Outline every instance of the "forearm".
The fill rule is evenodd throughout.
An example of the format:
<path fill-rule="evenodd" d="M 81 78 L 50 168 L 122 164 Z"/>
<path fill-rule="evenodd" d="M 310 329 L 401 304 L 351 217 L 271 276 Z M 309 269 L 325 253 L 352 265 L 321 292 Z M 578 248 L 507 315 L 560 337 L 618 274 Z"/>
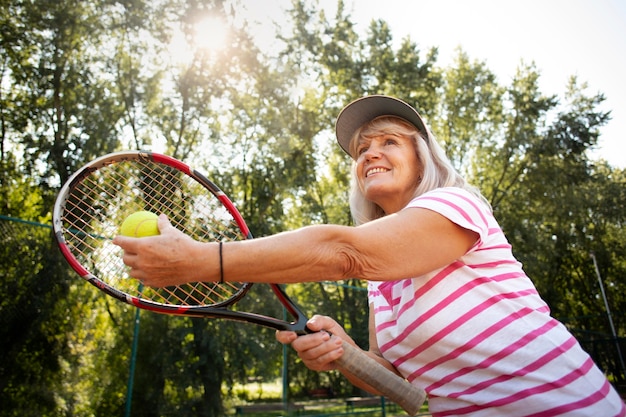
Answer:
<path fill-rule="evenodd" d="M 323 280 L 335 280 L 347 278 L 346 274 L 348 261 L 343 249 L 342 235 L 349 231 L 343 226 L 318 225 L 304 228 L 291 232 L 287 232 L 267 237 L 245 241 L 227 242 L 222 246 L 222 264 L 224 279 L 228 281 L 264 282 L 280 283 L 316 281 Z"/>
<path fill-rule="evenodd" d="M 263 238 L 221 243 L 196 241 L 174 228 L 163 215 L 159 220 L 160 235 L 147 238 L 131 238 L 117 235 L 113 242 L 124 250 L 124 261 L 130 268 L 130 275 L 152 287 L 161 287 L 201 281 L 215 282 L 221 279 L 228 281 L 273 283 L 286 283 L 343 279 L 359 276 L 355 254 L 354 243 L 357 239 L 353 227 L 328 225 L 316 225 Z"/>

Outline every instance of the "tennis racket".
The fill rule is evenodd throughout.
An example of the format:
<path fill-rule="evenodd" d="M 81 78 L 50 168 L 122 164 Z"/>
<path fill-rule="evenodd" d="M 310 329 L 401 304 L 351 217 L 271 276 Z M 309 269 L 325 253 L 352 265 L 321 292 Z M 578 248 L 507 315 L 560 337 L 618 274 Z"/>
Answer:
<path fill-rule="evenodd" d="M 138 281 L 129 277 L 127 268 L 122 261 L 122 250 L 111 242 L 123 220 L 131 213 L 142 210 L 166 214 L 173 226 L 199 241 L 227 241 L 251 239 L 252 235 L 243 218 L 226 194 L 204 176 L 184 163 L 166 155 L 140 151 L 125 151 L 105 155 L 89 163 L 74 173 L 62 187 L 55 203 L 53 214 L 53 228 L 60 250 L 73 269 L 84 279 L 108 295 L 135 307 L 163 314 L 226 319 L 255 324 L 279 330 L 288 330 L 303 334 L 311 332 L 306 327 L 307 318 L 279 285 L 268 284 L 277 298 L 291 316 L 292 322 L 255 313 L 236 310 L 231 308 L 246 295 L 253 284 L 244 282 L 197 282 L 162 288 L 143 287 Z M 335 363 L 355 375 L 399 405 L 410 415 L 415 415 L 425 400 L 425 393 L 369 357 L 362 351 L 344 342 L 344 354 Z"/>

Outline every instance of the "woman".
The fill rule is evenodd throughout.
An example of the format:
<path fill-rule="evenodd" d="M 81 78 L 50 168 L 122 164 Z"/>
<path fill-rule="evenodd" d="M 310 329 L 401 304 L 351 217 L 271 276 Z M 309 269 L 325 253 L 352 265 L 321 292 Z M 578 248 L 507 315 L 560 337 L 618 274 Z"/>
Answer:
<path fill-rule="evenodd" d="M 367 96 L 348 105 L 339 115 L 336 128 L 339 145 L 354 159 L 351 209 L 357 226 L 317 225 L 254 240 L 226 243 L 223 248 L 223 270 L 219 266 L 218 245 L 196 242 L 174 229 L 163 215 L 159 221 L 161 236 L 141 239 L 118 237 L 113 241 L 125 250 L 124 261 L 131 269 L 131 275 L 152 286 L 179 284 L 180 270 L 192 271 L 184 281 L 217 281 L 251 277 L 258 282 L 297 282 L 358 277 L 368 281 L 370 308 L 370 356 L 428 392 L 430 412 L 435 416 L 626 416 L 626 406 L 604 376 L 563 325 L 551 317 L 547 307 L 515 258 L 485 199 L 456 173 L 415 109 L 400 100 L 385 96 Z M 308 367 L 319 371 L 335 369 L 334 361 L 342 355 L 341 340 L 355 343 L 331 317 L 314 316 L 307 326 L 320 332 L 298 337 L 293 332 L 277 332 L 278 341 L 291 344 Z M 354 384 L 369 389 L 360 380 L 344 372 Z"/>

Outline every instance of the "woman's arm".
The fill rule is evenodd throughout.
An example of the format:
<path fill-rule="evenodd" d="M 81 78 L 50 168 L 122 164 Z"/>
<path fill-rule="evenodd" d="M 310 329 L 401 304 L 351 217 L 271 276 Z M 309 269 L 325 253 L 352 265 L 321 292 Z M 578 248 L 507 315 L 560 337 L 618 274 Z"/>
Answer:
<path fill-rule="evenodd" d="M 231 281 L 284 283 L 358 278 L 372 280 L 394 280 L 418 276 L 447 265 L 467 252 L 477 240 L 477 234 L 461 227 L 434 211 L 420 208 L 411 208 L 357 227 L 330 225 L 316 225 L 257 239 L 225 243 L 222 249 L 224 278 Z M 146 285 L 158 287 L 193 281 L 218 281 L 220 276 L 218 245 L 214 243 L 203 243 L 194 241 L 175 229 L 162 215 L 159 220 L 160 236 L 142 238 L 116 237 L 113 242 L 125 250 L 124 262 L 131 267 L 131 276 L 143 280 Z"/>

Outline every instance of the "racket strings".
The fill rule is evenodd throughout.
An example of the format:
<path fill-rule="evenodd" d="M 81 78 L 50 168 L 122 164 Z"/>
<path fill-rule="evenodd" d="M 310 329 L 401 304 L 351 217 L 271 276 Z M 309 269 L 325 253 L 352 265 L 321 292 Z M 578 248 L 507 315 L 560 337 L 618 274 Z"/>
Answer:
<path fill-rule="evenodd" d="M 183 286 L 167 287 L 161 288 L 158 292 L 158 296 L 162 297 L 162 303 L 172 303 L 172 300 L 176 300 L 176 303 L 182 305 L 198 305 L 217 304 L 225 299 L 228 299 L 234 296 L 240 288 L 240 287 L 233 283 L 213 283 L 197 282 Z M 153 295 L 152 300 L 157 301 L 154 296 Z"/>
<path fill-rule="evenodd" d="M 121 223 L 131 213 L 142 210 L 166 214 L 173 226 L 199 241 L 221 241 L 240 240 L 246 238 L 231 214 L 218 198 L 192 177 L 170 166 L 145 159 L 138 158 L 111 162 L 91 171 L 75 184 L 66 200 L 63 215 L 63 234 L 70 250 L 83 266 L 108 285 L 126 293 L 158 303 L 189 306 L 194 305 L 214 305 L 223 303 L 234 296 L 242 287 L 242 283 L 223 283 L 199 282 L 156 289 L 137 285 L 137 281 L 128 277 L 128 268 L 122 263 L 122 250 L 111 243 L 112 238 L 118 234 Z"/>

